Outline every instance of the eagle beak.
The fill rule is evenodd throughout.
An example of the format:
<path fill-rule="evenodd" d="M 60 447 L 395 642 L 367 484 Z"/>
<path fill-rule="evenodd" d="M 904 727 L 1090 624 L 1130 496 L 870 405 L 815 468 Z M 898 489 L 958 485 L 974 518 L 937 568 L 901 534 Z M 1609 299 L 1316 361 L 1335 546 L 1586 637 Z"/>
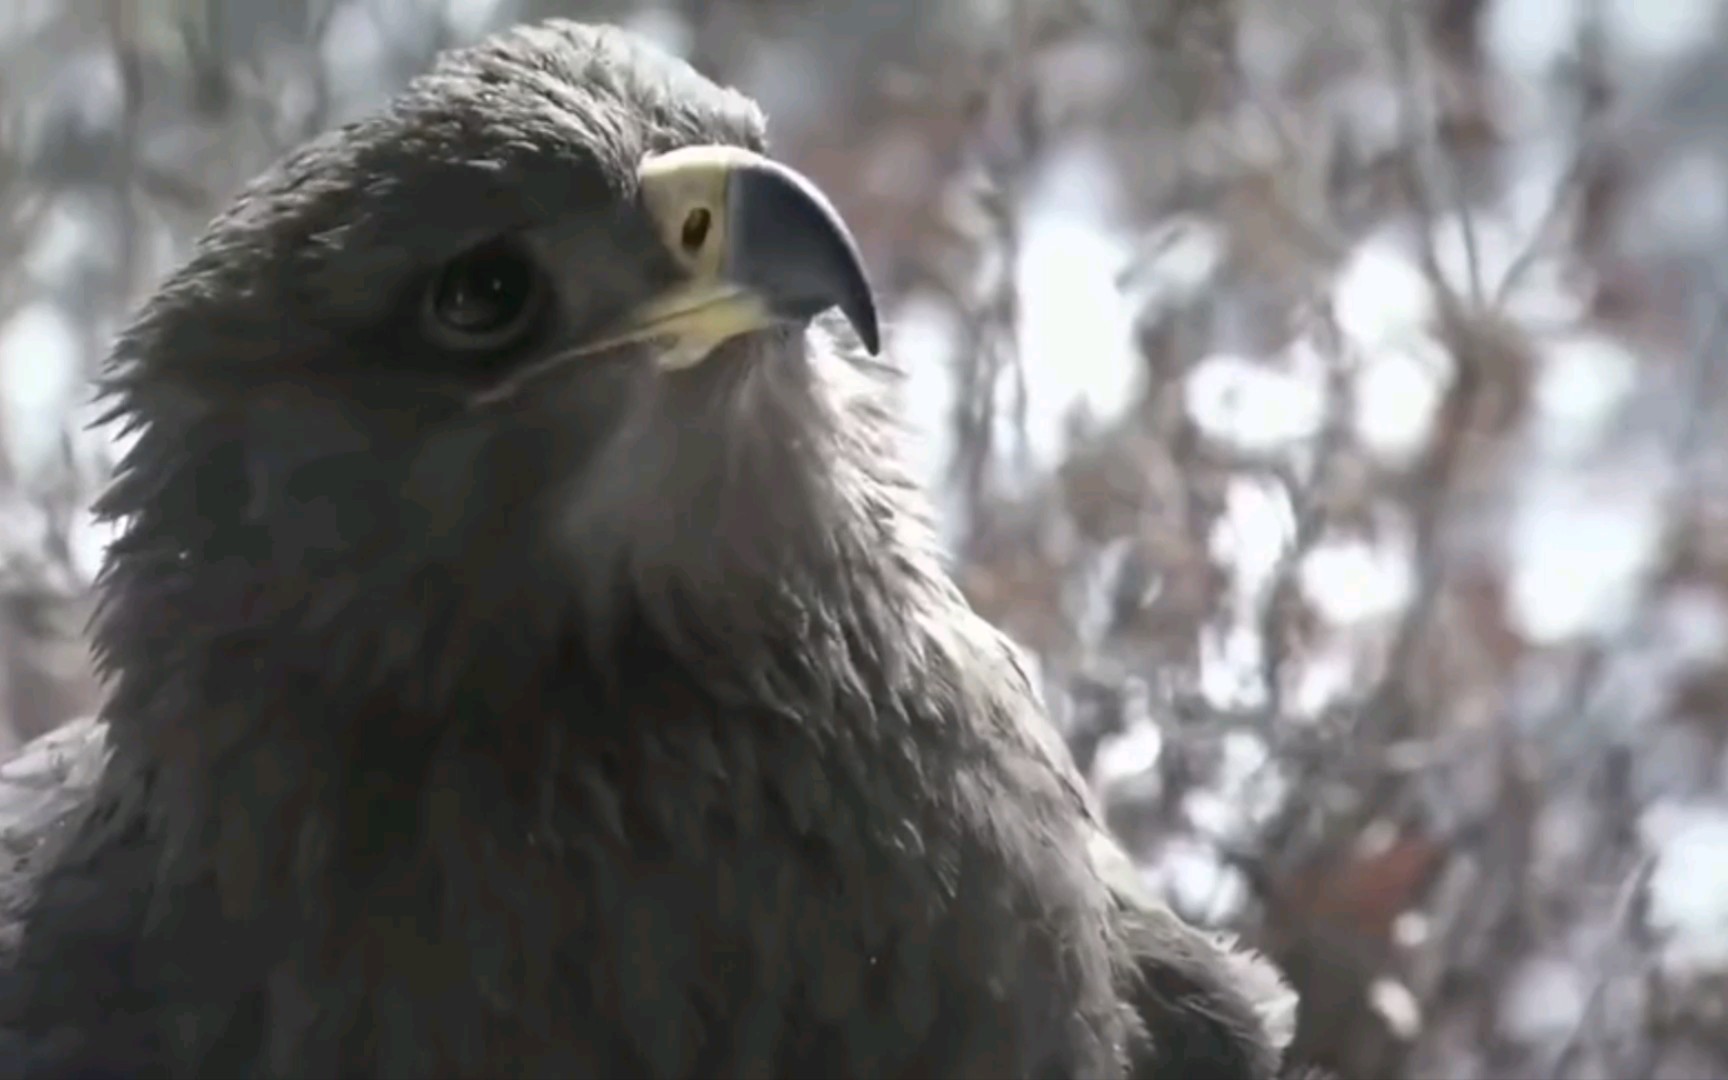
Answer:
<path fill-rule="evenodd" d="M 839 214 L 813 182 L 788 167 L 738 147 L 704 146 L 679 149 L 646 158 L 639 170 L 640 202 L 666 249 L 684 273 L 679 283 L 629 313 L 624 321 L 582 351 L 648 339 L 665 341 L 662 365 L 673 369 L 695 365 L 734 336 L 777 325 L 804 324 L 829 307 L 838 307 L 871 355 L 880 347 L 875 299 L 854 239 Z"/>

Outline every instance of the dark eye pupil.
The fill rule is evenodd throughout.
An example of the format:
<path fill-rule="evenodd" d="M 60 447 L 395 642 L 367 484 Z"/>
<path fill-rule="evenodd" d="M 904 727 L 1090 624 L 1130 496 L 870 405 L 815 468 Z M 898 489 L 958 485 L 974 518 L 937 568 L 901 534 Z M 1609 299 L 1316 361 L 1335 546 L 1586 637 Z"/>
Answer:
<path fill-rule="evenodd" d="M 681 240 L 683 247 L 688 251 L 695 252 L 706 240 L 711 224 L 711 215 L 706 208 L 696 208 L 689 213 L 683 225 Z"/>
<path fill-rule="evenodd" d="M 508 326 L 522 314 L 532 297 L 535 284 L 533 267 L 521 254 L 503 245 L 492 245 L 475 251 L 458 259 L 445 268 L 436 284 L 433 304 L 438 317 L 448 327 L 459 332 L 477 334 L 494 332 Z"/>

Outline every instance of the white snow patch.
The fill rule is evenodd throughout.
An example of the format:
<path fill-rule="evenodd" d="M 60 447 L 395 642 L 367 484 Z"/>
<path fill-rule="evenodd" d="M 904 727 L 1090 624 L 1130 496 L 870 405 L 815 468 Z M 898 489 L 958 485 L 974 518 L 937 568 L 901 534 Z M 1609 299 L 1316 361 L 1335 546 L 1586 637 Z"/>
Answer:
<path fill-rule="evenodd" d="M 1571 456 L 1595 447 L 1603 438 L 1609 425 L 1637 386 L 1639 364 L 1634 356 L 1617 341 L 1598 333 L 1575 333 L 1549 342 L 1544 351 L 1533 391 L 1533 435 L 1545 451 L 1557 456 Z"/>
<path fill-rule="evenodd" d="M 1351 428 L 1363 447 L 1388 465 L 1407 465 L 1428 446 L 1437 413 L 1454 371 L 1453 357 L 1433 338 L 1425 335 L 1408 339 L 1405 345 L 1384 347 L 1362 357 L 1353 381 Z"/>
<path fill-rule="evenodd" d="M 1396 916 L 1392 924 L 1392 941 L 1402 949 L 1412 950 L 1419 949 L 1433 938 L 1433 920 L 1423 912 L 1416 910 L 1407 910 Z"/>
<path fill-rule="evenodd" d="M 1315 436 L 1323 426 L 1325 406 L 1324 383 L 1315 374 L 1272 363 L 1219 354 L 1200 362 L 1191 372 L 1184 386 L 1188 414 L 1206 437 L 1249 453 L 1268 453 Z"/>
<path fill-rule="evenodd" d="M 1698 976 L 1728 972 L 1728 807 L 1717 805 L 1679 805 L 1667 803 L 1652 807 L 1640 823 L 1645 842 L 1657 855 L 1648 887 L 1647 921 L 1650 928 L 1664 938 L 1663 968 L 1678 976 Z"/>
<path fill-rule="evenodd" d="M 1335 635 L 1323 644 L 1312 647 L 1304 655 L 1287 700 L 1287 708 L 1292 717 L 1304 720 L 1317 720 L 1331 707 L 1346 700 L 1358 686 L 1359 667 L 1356 655 L 1345 635 Z"/>
<path fill-rule="evenodd" d="M 1216 563 L 1233 571 L 1233 591 L 1242 602 L 1252 604 L 1262 597 L 1271 584 L 1279 564 L 1294 542 L 1296 524 L 1294 512 L 1287 489 L 1275 478 L 1238 474 L 1231 477 L 1226 488 L 1223 511 L 1215 522 L 1210 537 L 1209 550 Z"/>
<path fill-rule="evenodd" d="M 1246 623 L 1238 622 L 1227 626 L 1208 625 L 1200 633 L 1198 655 L 1200 693 L 1210 706 L 1221 711 L 1248 710 L 1264 707 L 1269 699 L 1269 690 L 1262 677 L 1263 643 L 1258 633 Z"/>
<path fill-rule="evenodd" d="M 34 278 L 48 287 L 69 288 L 89 253 L 98 244 L 108 245 L 110 239 L 99 226 L 99 219 L 81 199 L 69 194 L 62 194 L 49 204 L 42 219 L 32 232 L 24 259 L 24 268 Z"/>
<path fill-rule="evenodd" d="M 63 460 L 66 432 L 64 420 L 82 386 L 81 344 L 76 329 L 58 306 L 42 300 L 26 305 L 0 328 L 0 441 L 22 485 L 27 488 L 43 481 Z"/>
<path fill-rule="evenodd" d="M 1500 1029 L 1510 1039 L 1528 1045 L 1540 1044 L 1570 1035 L 1584 1020 L 1588 1003 L 1584 974 L 1570 961 L 1556 956 L 1537 956 L 1522 963 L 1512 974 L 1505 989 L 1499 1016 Z"/>
<path fill-rule="evenodd" d="M 368 5 L 343 4 L 333 10 L 322 45 L 323 62 L 332 93 L 332 119 L 339 122 L 362 114 L 395 89 L 390 77 L 393 48 L 386 25 L 387 11 Z"/>
<path fill-rule="evenodd" d="M 1403 128 L 1403 104 L 1398 93 L 1391 91 L 1383 69 L 1369 68 L 1352 75 L 1343 75 L 1330 81 L 1320 95 L 1326 111 L 1361 160 L 1369 160 L 1397 151 L 1406 137 Z"/>
<path fill-rule="evenodd" d="M 1194 788 L 1182 800 L 1183 814 L 1197 830 L 1213 840 L 1228 843 L 1246 841 L 1278 811 L 1288 793 L 1288 783 L 1273 764 L 1265 741 L 1251 732 L 1235 731 L 1226 735 L 1222 744 L 1223 756 L 1214 786 Z"/>
<path fill-rule="evenodd" d="M 1115 180 L 1097 149 L 1079 145 L 1059 153 L 1039 175 L 1028 196 L 1015 272 L 1020 308 L 1018 338 L 1026 382 L 1028 447 L 1034 469 L 1049 469 L 1059 462 L 1067 449 L 1067 425 L 1077 409 L 1096 423 L 1108 423 L 1121 415 L 1135 401 L 1142 377 L 1142 364 L 1134 340 L 1135 306 L 1117 285 L 1132 255 L 1117 226 Z"/>
<path fill-rule="evenodd" d="M 1510 622 L 1533 643 L 1550 644 L 1613 629 L 1624 621 L 1659 553 L 1663 527 L 1662 485 L 1654 464 L 1642 470 L 1627 469 L 1616 475 L 1586 477 L 1545 470 L 1534 473 L 1525 482 L 1524 497 L 1517 502 L 1508 539 L 1511 567 L 1508 603 Z"/>
<path fill-rule="evenodd" d="M 1427 336 L 1437 308 L 1431 283 L 1416 262 L 1389 235 L 1367 240 L 1358 247 L 1333 284 L 1332 304 L 1339 327 L 1362 348 L 1375 349 L 1400 345 L 1412 339 Z"/>
<path fill-rule="evenodd" d="M 1601 0 L 1604 44 L 1610 55 L 1624 62 L 1669 66 L 1698 52 L 1715 47 L 1721 0 L 1663 0 L 1659 4 L 1646 0 Z"/>
<path fill-rule="evenodd" d="M 1211 846 L 1178 840 L 1167 847 L 1145 872 L 1144 877 L 1150 888 L 1168 897 L 1172 905 L 1187 918 L 1205 925 L 1224 925 L 1244 907 L 1249 895 L 1247 882 L 1239 870 L 1224 863 Z"/>
<path fill-rule="evenodd" d="M 1264 643 L 1255 625 L 1255 615 L 1265 599 L 1281 561 L 1294 540 L 1295 520 L 1287 489 L 1276 478 L 1233 475 L 1226 490 L 1224 510 L 1214 524 L 1208 546 L 1214 561 L 1231 571 L 1227 621 L 1203 626 L 1198 641 L 1200 694 L 1214 707 L 1222 710 L 1263 708 L 1270 694 L 1262 673 Z"/>
<path fill-rule="evenodd" d="M 1420 1003 L 1412 991 L 1401 982 L 1384 976 L 1372 981 L 1369 987 L 1369 1001 L 1375 1012 L 1380 1015 L 1395 1036 L 1404 1040 L 1410 1040 L 1420 1033 L 1422 1026 L 1422 1011 Z"/>
<path fill-rule="evenodd" d="M 444 0 L 445 21 L 457 39 L 463 41 L 472 41 L 478 39 L 500 23 L 501 0 Z"/>
<path fill-rule="evenodd" d="M 694 44 L 695 34 L 690 22 L 678 11 L 669 6 L 657 5 L 638 8 L 626 16 L 622 25 L 651 41 L 664 50 L 682 58 L 687 58 Z"/>
<path fill-rule="evenodd" d="M 900 301 L 888 326 L 889 349 L 905 376 L 899 386 L 901 415 L 909 433 L 909 464 L 930 491 L 945 488 L 954 454 L 953 415 L 957 388 L 953 363 L 959 335 L 957 317 L 947 304 L 915 292 Z"/>
<path fill-rule="evenodd" d="M 1100 744 L 1093 765 L 1094 781 L 1100 787 L 1107 788 L 1128 780 L 1134 780 L 1149 772 L 1156 766 L 1163 749 L 1163 735 L 1155 723 L 1145 722 L 1132 724 L 1123 732 L 1106 737 Z"/>
<path fill-rule="evenodd" d="M 1358 537 L 1318 544 L 1305 556 L 1298 571 L 1303 591 L 1320 616 L 1335 625 L 1348 625 L 1391 616 L 1406 607 L 1415 590 L 1415 580 L 1410 551 L 1385 542 L 1371 543 Z"/>
<path fill-rule="evenodd" d="M 68 527 L 67 545 L 72 568 L 81 582 L 88 585 L 94 582 L 100 571 L 109 546 L 119 534 L 120 523 L 99 518 L 88 510 L 75 516 Z"/>
<path fill-rule="evenodd" d="M 1187 821 L 1201 834 L 1213 840 L 1233 837 L 1241 834 L 1246 824 L 1245 816 L 1225 793 L 1197 786 L 1182 797 L 1182 810 Z"/>
<path fill-rule="evenodd" d="M 1154 321 L 1164 314 L 1190 303 L 1202 295 L 1213 285 L 1228 253 L 1228 235 L 1217 223 L 1199 216 L 1184 214 L 1167 219 L 1153 228 L 1141 243 L 1132 263 L 1123 273 L 1120 286 L 1141 319 Z"/>
<path fill-rule="evenodd" d="M 1483 48 L 1494 64 L 1515 78 L 1527 80 L 1544 76 L 1557 64 L 1576 55 L 1583 23 L 1584 7 L 1580 0 L 1494 0 L 1485 13 L 1482 32 Z"/>

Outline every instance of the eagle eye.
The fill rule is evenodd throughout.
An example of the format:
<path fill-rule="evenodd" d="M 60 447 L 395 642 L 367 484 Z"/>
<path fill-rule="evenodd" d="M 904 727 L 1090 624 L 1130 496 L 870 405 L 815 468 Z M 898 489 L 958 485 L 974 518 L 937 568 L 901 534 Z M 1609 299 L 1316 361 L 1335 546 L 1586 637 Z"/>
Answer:
<path fill-rule="evenodd" d="M 699 250 L 706 241 L 711 227 L 712 217 L 710 211 L 703 207 L 696 207 L 690 211 L 683 224 L 681 232 L 681 244 L 686 251 L 693 254 Z"/>
<path fill-rule="evenodd" d="M 507 240 L 493 240 L 465 252 L 442 267 L 434 277 L 426 295 L 427 330 L 435 342 L 447 348 L 462 350 L 496 349 L 511 344 L 532 326 L 546 293 L 543 275 L 531 257 L 517 244 Z"/>

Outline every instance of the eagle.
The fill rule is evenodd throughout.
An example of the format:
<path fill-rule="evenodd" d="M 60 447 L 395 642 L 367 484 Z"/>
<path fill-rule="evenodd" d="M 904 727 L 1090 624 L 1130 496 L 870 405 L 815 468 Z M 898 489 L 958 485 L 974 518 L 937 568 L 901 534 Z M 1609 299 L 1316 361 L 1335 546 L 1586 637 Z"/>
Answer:
<path fill-rule="evenodd" d="M 815 184 L 768 154 L 760 108 L 625 31 L 561 21 L 520 26 L 446 54 L 378 112 L 311 140 L 242 191 L 119 336 L 99 383 L 127 449 L 97 507 L 117 528 L 99 584 L 92 645 L 107 682 L 101 716 L 47 736 L 0 774 L 7 843 L 0 855 L 0 1074 L 26 1076 L 1271 1078 L 1279 1071 L 1292 997 L 1265 960 L 1184 924 L 1143 889 L 1051 724 L 1016 647 L 970 608 L 946 572 L 924 498 L 904 467 L 875 300 L 852 235 Z"/>

